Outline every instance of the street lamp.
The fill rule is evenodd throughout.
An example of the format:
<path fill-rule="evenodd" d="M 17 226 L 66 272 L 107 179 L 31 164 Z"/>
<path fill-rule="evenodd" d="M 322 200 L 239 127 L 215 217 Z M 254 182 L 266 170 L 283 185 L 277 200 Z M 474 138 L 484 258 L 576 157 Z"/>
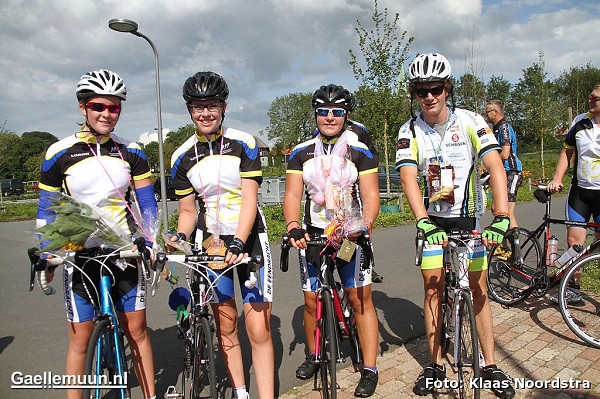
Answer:
<path fill-rule="evenodd" d="M 158 144 L 159 158 L 161 195 L 162 205 L 163 229 L 167 231 L 169 218 L 168 216 L 166 184 L 164 158 L 161 110 L 160 90 L 159 63 L 158 54 L 154 43 L 145 35 L 138 31 L 138 24 L 134 21 L 126 19 L 111 19 L 108 23 L 108 27 L 118 32 L 130 33 L 136 36 L 144 38 L 150 45 L 154 53 L 155 65 L 156 87 L 157 114 L 158 132 Z"/>

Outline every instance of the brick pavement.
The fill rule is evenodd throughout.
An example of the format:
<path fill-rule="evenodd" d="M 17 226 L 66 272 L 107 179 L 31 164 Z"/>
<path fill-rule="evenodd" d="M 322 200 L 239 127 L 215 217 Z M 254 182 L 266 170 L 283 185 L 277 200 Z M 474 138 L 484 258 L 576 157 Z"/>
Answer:
<path fill-rule="evenodd" d="M 600 350 L 588 346 L 572 333 L 564 322 L 558 308 L 547 299 L 529 298 L 524 303 L 513 308 L 503 308 L 500 304 L 492 303 L 492 311 L 494 316 L 496 349 L 495 354 L 498 365 L 513 378 L 520 378 L 530 384 L 557 381 L 568 383 L 571 378 L 575 381 L 588 381 L 591 388 L 571 386 L 567 388 L 526 388 L 517 390 L 516 398 L 555 399 L 583 398 L 588 399 L 600 399 Z M 416 397 L 412 392 L 412 386 L 423 366 L 429 362 L 429 356 L 425 340 L 420 338 L 382 354 L 378 359 L 378 367 L 380 375 L 379 384 L 373 399 L 392 398 L 412 398 Z M 338 398 L 345 399 L 354 398 L 353 391 L 359 379 L 359 374 L 352 371 L 352 366 L 338 371 Z M 315 383 L 312 380 L 281 395 L 279 399 L 307 399 L 320 398 L 320 392 L 313 389 Z M 449 390 L 436 392 L 435 398 L 456 398 L 458 393 Z M 496 398 L 490 391 L 482 391 L 481 399 Z M 452 368 L 446 363 L 448 377 L 452 377 Z"/>

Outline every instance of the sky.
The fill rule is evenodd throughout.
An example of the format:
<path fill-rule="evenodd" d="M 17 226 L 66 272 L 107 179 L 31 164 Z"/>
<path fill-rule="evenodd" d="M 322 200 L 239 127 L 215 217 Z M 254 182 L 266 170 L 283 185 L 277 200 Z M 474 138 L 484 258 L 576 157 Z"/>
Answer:
<path fill-rule="evenodd" d="M 198 71 L 209 70 L 219 73 L 227 80 L 230 91 L 225 124 L 255 134 L 267 141 L 262 133 L 269 124 L 268 108 L 275 99 L 291 93 L 312 93 L 322 84 L 336 83 L 354 91 L 359 87 L 350 65 L 349 48 L 362 60 L 356 30 L 358 20 L 368 31 L 373 28 L 374 0 L 127 0 L 0 0 L 0 130 L 15 132 L 46 131 L 62 139 L 76 132 L 83 119 L 74 96 L 77 82 L 86 71 L 103 68 L 113 70 L 125 80 L 129 95 L 114 133 L 135 141 L 143 134 L 157 129 L 156 84 L 154 54 L 148 42 L 143 38 L 109 29 L 108 21 L 116 17 L 137 21 L 139 31 L 153 42 L 159 55 L 162 128 L 174 130 L 191 122 L 180 92 L 184 81 Z M 600 1 L 592 0 L 378 0 L 378 11 L 388 10 L 388 23 L 399 13 L 397 32 L 414 37 L 407 56 L 410 62 L 418 53 L 439 52 L 449 58 L 455 78 L 475 69 L 485 83 L 494 75 L 516 83 L 523 75 L 523 70 L 538 62 L 542 50 L 548 77 L 553 78 L 572 67 L 590 64 L 600 68 L 597 42 L 600 19 Z"/>

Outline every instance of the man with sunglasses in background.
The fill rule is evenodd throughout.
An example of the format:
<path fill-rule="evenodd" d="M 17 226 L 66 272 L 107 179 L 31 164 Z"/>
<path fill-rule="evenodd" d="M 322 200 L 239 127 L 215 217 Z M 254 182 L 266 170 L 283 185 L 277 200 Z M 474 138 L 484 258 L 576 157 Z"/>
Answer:
<path fill-rule="evenodd" d="M 509 225 L 506 176 L 500 156 L 498 143 L 482 115 L 454 107 L 451 67 L 444 55 L 434 53 L 418 55 L 410 64 L 408 73 L 410 100 L 416 99 L 422 112 L 413 117 L 400 128 L 397 145 L 396 166 L 400 173 L 402 187 L 417 222 L 416 226 L 424 232 L 426 241 L 421 268 L 424 285 L 424 317 L 426 336 L 430 353 L 430 363 L 420 374 L 413 388 L 415 394 L 423 396 L 433 393 L 435 382 L 446 380 L 445 368 L 442 364 L 441 335 L 441 300 L 444 290 L 442 248 L 448 244 L 447 233 L 454 229 L 470 232 L 474 230 L 481 231 L 479 218 L 485 211 L 483 191 L 478 177 L 479 159 L 490 174 L 495 206 L 494 218 L 490 226 L 484 229 L 480 239 L 471 240 L 467 246 L 457 248 L 467 258 L 469 284 L 472 290 L 479 340 L 486 366 L 482 368 L 483 388 L 490 388 L 499 398 L 510 399 L 515 395 L 510 378 L 495 365 L 494 352 L 493 321 L 486 285 L 487 266 L 485 246 L 501 243 Z M 421 193 L 417 178 L 418 170 L 424 175 L 425 194 Z M 445 103 L 450 95 L 452 106 Z"/>
<path fill-rule="evenodd" d="M 576 156 L 566 209 L 566 219 L 572 221 L 587 222 L 592 216 L 595 223 L 600 223 L 600 176 L 596 171 L 600 156 L 600 151 L 597 144 L 600 136 L 600 84 L 596 84 L 590 94 L 588 112 L 579 115 L 575 118 L 571 127 L 564 140 L 564 147 L 559 156 L 554 177 L 548 185 L 548 190 L 552 192 L 558 191 L 563 188 L 562 180 L 574 152 Z M 567 230 L 568 247 L 578 244 L 583 245 L 585 241 L 587 231 L 585 227 L 569 226 Z M 573 303 L 581 302 L 582 298 L 579 288 L 580 288 L 581 273 L 576 273 L 574 281 L 569 283 L 569 287 L 567 291 L 567 303 Z M 558 304 L 558 295 L 554 295 L 549 299 Z M 595 233 L 596 238 L 600 236 L 600 231 L 596 228 Z"/>
<path fill-rule="evenodd" d="M 505 119 L 504 106 L 503 102 L 497 99 L 493 99 L 486 102 L 485 119 L 493 125 L 493 131 L 501 148 L 500 157 L 502 158 L 507 177 L 508 203 L 508 211 L 510 219 L 510 223 L 509 228 L 517 227 L 518 225 L 515 213 L 515 207 L 517 192 L 522 182 L 522 164 L 517 155 L 517 139 L 515 131 L 508 121 Z M 501 259 L 507 260 L 510 255 L 510 250 L 503 246 L 496 248 L 495 254 Z"/>

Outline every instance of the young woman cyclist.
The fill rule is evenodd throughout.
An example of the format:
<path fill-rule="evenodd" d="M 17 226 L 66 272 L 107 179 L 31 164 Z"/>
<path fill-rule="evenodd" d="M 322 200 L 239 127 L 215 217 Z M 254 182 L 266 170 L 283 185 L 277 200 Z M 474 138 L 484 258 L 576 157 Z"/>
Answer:
<path fill-rule="evenodd" d="M 270 327 L 273 292 L 273 270 L 264 216 L 258 202 L 258 189 L 262 180 L 261 166 L 257 144 L 252 134 L 223 126 L 229 91 L 226 81 L 218 74 L 207 71 L 197 73 L 186 80 L 183 87 L 183 95 L 190 117 L 196 128 L 196 133 L 174 152 L 171 162 L 173 182 L 179 201 L 178 235 L 183 238 L 192 237 L 198 245 L 203 245 L 211 251 L 227 248 L 226 263 L 230 266 L 249 254 L 261 254 L 264 264 L 260 265 L 259 274 L 260 284 L 249 290 L 243 283 L 248 279 L 249 269 L 245 266 L 237 266 L 238 281 L 242 296 L 246 327 L 252 348 L 252 357 L 260 399 L 274 398 L 274 352 Z M 234 293 L 234 273 L 232 269 L 219 279 L 216 288 L 216 297 L 212 306 L 216 319 L 220 344 L 231 382 L 237 399 L 244 399 L 248 397 L 244 376 L 244 369 L 238 333 L 238 315 Z M 195 206 L 197 197 L 200 209 Z M 257 289 L 262 286 L 262 293 Z"/>
<path fill-rule="evenodd" d="M 58 193 L 63 192 L 82 202 L 106 209 L 116 222 L 133 234 L 138 223 L 137 217 L 132 213 L 129 200 L 131 180 L 145 225 L 156 219 L 157 205 L 154 197 L 150 169 L 145 155 L 137 143 L 130 142 L 112 133 L 119 119 L 127 91 L 123 80 L 114 72 L 101 69 L 89 72 L 82 76 L 77 86 L 76 93 L 80 111 L 85 119 L 79 132 L 55 143 L 48 148 L 43 163 L 39 186 L 40 192 L 37 220 L 37 228 L 55 220 L 55 213 L 48 208 Z M 154 364 L 151 344 L 148 336 L 145 305 L 145 281 L 140 267 L 128 267 L 124 271 L 112 264 L 108 265 L 115 278 L 113 297 L 121 325 L 130 345 L 135 373 L 145 398 L 155 398 Z M 63 270 L 64 291 L 69 329 L 69 341 L 66 364 L 66 375 L 83 375 L 87 345 L 93 328 L 94 308 L 92 301 L 97 302 L 97 298 L 90 298 L 89 281 L 74 267 L 65 266 Z M 81 390 L 68 389 L 67 398 L 81 398 Z M 50 272 L 46 277 L 51 281 L 54 275 Z M 93 275 L 94 271 L 85 268 L 86 273 Z"/>
<path fill-rule="evenodd" d="M 354 211 L 361 224 L 372 232 L 373 223 L 379 212 L 379 195 L 377 173 L 377 160 L 365 144 L 360 142 L 356 134 L 347 132 L 348 114 L 352 107 L 352 94 L 341 86 L 330 84 L 315 91 L 312 102 L 319 134 L 294 148 L 289 160 L 286 176 L 286 186 L 283 209 L 291 245 L 300 251 L 300 273 L 305 305 L 304 310 L 304 326 L 309 354 L 304 363 L 295 371 L 298 379 L 310 379 L 316 370 L 314 333 L 316 322 L 316 299 L 319 252 L 317 248 L 306 246 L 311 234 L 322 234 L 332 219 L 341 213 L 338 204 L 330 204 L 326 197 L 345 197 L 344 203 L 350 207 L 344 211 Z M 339 273 L 347 295 L 354 311 L 364 358 L 364 368 L 354 395 L 360 397 L 368 397 L 374 394 L 378 380 L 376 362 L 378 342 L 378 322 L 371 295 L 372 271 L 371 265 L 361 265 L 361 248 L 359 245 L 351 260 L 338 268 Z M 300 210 L 304 187 L 307 193 L 303 218 L 299 220 Z"/>

